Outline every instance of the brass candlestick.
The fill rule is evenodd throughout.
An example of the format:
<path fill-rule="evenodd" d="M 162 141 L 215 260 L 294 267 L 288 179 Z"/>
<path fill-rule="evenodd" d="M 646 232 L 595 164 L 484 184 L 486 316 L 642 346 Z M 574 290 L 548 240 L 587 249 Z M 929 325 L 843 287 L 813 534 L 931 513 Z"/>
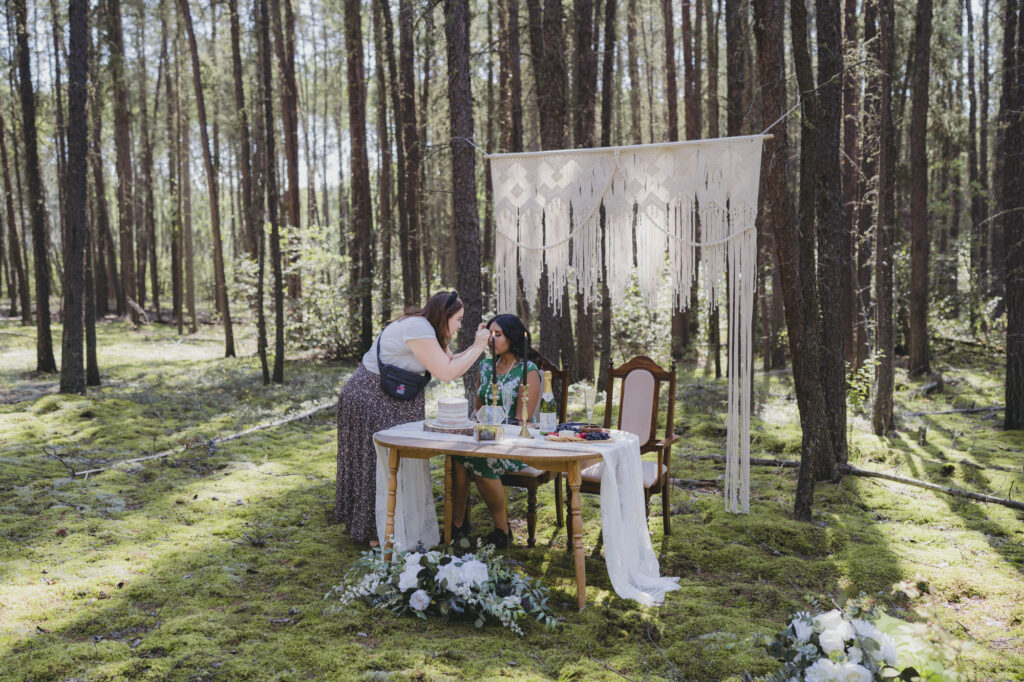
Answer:
<path fill-rule="evenodd" d="M 522 438 L 529 438 L 530 436 L 527 425 L 528 419 L 527 411 L 528 399 L 528 386 L 524 381 L 521 385 L 522 389 L 522 394 L 520 397 L 521 429 L 519 435 Z"/>

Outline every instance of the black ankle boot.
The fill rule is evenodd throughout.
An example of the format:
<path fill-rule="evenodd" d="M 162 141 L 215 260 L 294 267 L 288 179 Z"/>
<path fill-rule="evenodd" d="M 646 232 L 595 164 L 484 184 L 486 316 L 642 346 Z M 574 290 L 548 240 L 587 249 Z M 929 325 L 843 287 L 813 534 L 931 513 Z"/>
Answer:
<path fill-rule="evenodd" d="M 471 526 L 467 523 L 465 523 L 461 526 L 452 525 L 450 536 L 453 543 L 457 542 L 461 539 L 470 537 Z"/>
<path fill-rule="evenodd" d="M 498 528 L 494 528 L 490 534 L 484 539 L 484 544 L 490 544 L 499 550 L 507 548 L 510 544 L 511 536 L 510 527 L 508 532 Z"/>

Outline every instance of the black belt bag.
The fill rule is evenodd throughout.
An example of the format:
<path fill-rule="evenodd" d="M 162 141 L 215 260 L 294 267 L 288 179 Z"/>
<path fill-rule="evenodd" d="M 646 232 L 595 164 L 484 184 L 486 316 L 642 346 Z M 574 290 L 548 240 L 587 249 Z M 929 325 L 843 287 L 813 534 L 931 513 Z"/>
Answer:
<path fill-rule="evenodd" d="M 380 387 L 388 395 L 398 400 L 413 401 L 432 378 L 428 371 L 423 375 L 389 364 L 382 362 L 380 346 L 383 331 L 377 340 L 377 358 L 380 380 Z"/>

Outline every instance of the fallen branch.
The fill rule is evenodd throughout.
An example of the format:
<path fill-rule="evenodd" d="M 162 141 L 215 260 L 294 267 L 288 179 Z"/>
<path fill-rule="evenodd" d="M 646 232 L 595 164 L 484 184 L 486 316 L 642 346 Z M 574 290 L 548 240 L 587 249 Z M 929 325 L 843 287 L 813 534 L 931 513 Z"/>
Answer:
<path fill-rule="evenodd" d="M 312 416 L 337 405 L 337 400 L 332 400 L 320 404 L 301 413 L 272 422 L 255 426 L 241 432 L 210 440 L 206 444 L 212 449 L 218 444 L 244 437 L 258 431 L 276 427 Z M 182 452 L 190 448 L 194 444 L 188 444 L 181 447 L 163 451 L 152 455 L 122 461 L 110 466 L 76 472 L 72 475 L 87 477 L 92 474 L 99 473 L 114 467 L 146 461 L 165 457 Z"/>
<path fill-rule="evenodd" d="M 968 498 L 988 503 L 998 504 L 1020 510 L 1024 510 L 1024 502 L 1020 502 L 1010 499 L 1001 498 L 947 486 L 943 486 L 927 482 L 886 473 L 862 469 L 846 464 L 840 464 L 838 468 L 845 473 L 857 476 L 880 478 L 923 488 L 956 496 Z M 800 467 L 800 462 L 796 460 L 779 460 L 751 458 L 749 464 L 782 467 Z M 725 456 L 713 454 L 693 455 L 681 454 L 677 456 L 693 459 L 725 461 Z M 972 463 L 961 460 L 962 463 L 977 466 Z"/>
<path fill-rule="evenodd" d="M 988 412 L 1004 410 L 1005 406 L 991 406 L 987 407 L 980 407 L 935 411 L 931 411 L 904 413 L 900 416 L 909 417 L 964 413 L 966 414 Z"/>
<path fill-rule="evenodd" d="M 866 477 L 880 478 L 923 488 L 956 496 L 963 497 L 989 503 L 997 504 L 1024 511 L 1024 502 L 1020 502 L 1009 499 L 1005 499 L 952 487 L 939 485 L 896 475 L 857 468 L 849 465 L 840 464 L 839 468 L 846 473 Z"/>

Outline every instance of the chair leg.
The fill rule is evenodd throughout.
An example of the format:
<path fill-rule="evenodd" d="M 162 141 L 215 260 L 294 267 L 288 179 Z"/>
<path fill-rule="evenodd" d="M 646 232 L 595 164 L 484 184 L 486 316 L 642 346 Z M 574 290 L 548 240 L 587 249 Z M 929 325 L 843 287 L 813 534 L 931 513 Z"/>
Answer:
<path fill-rule="evenodd" d="M 536 485 L 528 487 L 528 508 L 527 512 L 528 534 L 528 547 L 535 547 L 536 510 Z"/>
<path fill-rule="evenodd" d="M 573 551 L 573 545 L 574 547 L 572 524 L 573 515 L 571 504 L 571 495 L 568 482 L 568 477 L 566 477 L 565 482 L 566 489 L 565 490 L 566 519 L 567 551 Z"/>
<path fill-rule="evenodd" d="M 556 527 L 562 527 L 564 522 L 563 518 L 562 501 L 562 476 L 561 472 L 555 473 L 555 492 L 556 514 Z"/>
<path fill-rule="evenodd" d="M 670 513 L 670 507 L 669 492 L 671 487 L 668 476 L 666 475 L 663 480 L 662 491 L 663 515 L 663 531 L 666 536 L 671 534 Z"/>

